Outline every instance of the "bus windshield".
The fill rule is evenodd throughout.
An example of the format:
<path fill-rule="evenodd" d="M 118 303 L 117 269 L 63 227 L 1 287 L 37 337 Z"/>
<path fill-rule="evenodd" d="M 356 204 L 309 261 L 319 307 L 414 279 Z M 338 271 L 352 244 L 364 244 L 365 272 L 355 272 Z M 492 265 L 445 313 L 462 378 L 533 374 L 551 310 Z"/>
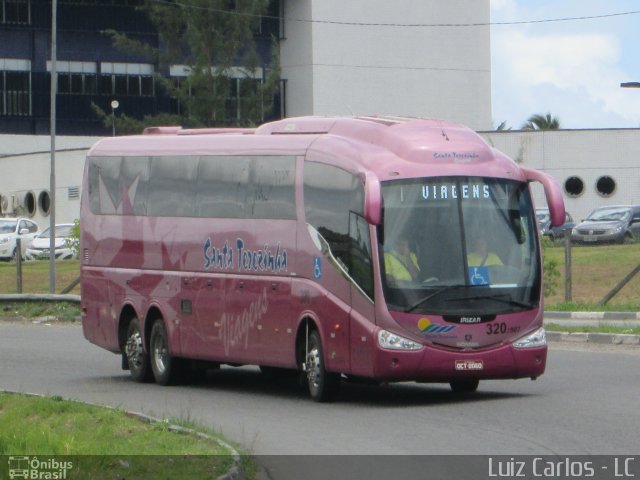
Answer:
<path fill-rule="evenodd" d="M 452 315 L 495 315 L 529 310 L 539 306 L 541 274 L 534 212 L 527 183 L 503 179 L 472 177 L 432 177 L 383 182 L 384 220 L 379 229 L 382 281 L 385 299 L 390 310 L 423 314 Z"/>

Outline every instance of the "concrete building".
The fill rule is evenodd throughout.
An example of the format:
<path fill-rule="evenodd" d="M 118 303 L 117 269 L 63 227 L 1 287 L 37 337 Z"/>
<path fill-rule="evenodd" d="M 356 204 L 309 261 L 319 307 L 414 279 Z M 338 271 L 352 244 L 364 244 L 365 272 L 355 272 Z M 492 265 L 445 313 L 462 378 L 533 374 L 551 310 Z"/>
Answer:
<path fill-rule="evenodd" d="M 586 217 L 590 211 L 599 206 L 625 204 L 640 204 L 640 129 L 596 129 L 592 130 L 520 131 L 493 131 L 481 133 L 489 143 L 518 162 L 530 167 L 542 170 L 552 175 L 563 188 L 566 209 L 577 222 Z M 542 191 L 536 187 L 536 204 L 541 207 L 546 205 Z"/>
<path fill-rule="evenodd" d="M 284 3 L 284 28 L 281 49 L 282 76 L 286 81 L 286 115 L 398 115 L 447 119 L 461 123 L 478 130 L 492 128 L 491 115 L 490 14 L 488 0 L 457 0 L 446 2 L 439 0 L 399 0 L 392 2 L 381 0 L 289 0 Z M 452 24 L 474 24 L 479 26 L 442 26 Z"/>
<path fill-rule="evenodd" d="M 0 135 L 0 144 L 4 153 L 0 157 L 0 216 L 14 217 L 21 216 L 30 218 L 38 224 L 41 230 L 48 226 L 51 203 L 50 184 L 50 136 Z M 80 197 L 84 161 L 88 148 L 97 141 L 99 137 L 56 137 L 56 223 L 71 223 L 79 217 Z"/>
<path fill-rule="evenodd" d="M 271 63 L 271 40 L 276 37 L 281 49 L 282 83 L 273 113 L 266 120 L 285 116 L 350 114 L 355 115 L 389 114 L 441 118 L 459 122 L 477 129 L 491 129 L 489 0 L 400 0 L 393 2 L 378 0 L 270 0 L 268 12 L 254 36 L 264 67 Z M 175 113 L 180 106 L 157 86 L 156 74 L 178 81 L 188 73 L 185 65 L 153 63 L 142 55 L 116 48 L 104 30 L 115 30 L 154 46 L 159 44 L 158 35 L 148 18 L 136 8 L 143 0 L 58 0 L 57 61 L 58 82 L 56 131 L 61 135 L 110 135 L 110 129 L 102 125 L 91 106 L 93 102 L 109 114 L 111 102 L 117 100 L 120 106 L 116 113 L 136 118 L 159 113 Z M 0 133 L 49 134 L 51 50 L 51 0 L 0 0 Z M 242 118 L 240 76 L 238 72 L 228 103 L 239 107 L 229 108 L 224 122 L 231 123 Z M 479 25 L 475 26 L 443 26 L 452 24 Z"/>

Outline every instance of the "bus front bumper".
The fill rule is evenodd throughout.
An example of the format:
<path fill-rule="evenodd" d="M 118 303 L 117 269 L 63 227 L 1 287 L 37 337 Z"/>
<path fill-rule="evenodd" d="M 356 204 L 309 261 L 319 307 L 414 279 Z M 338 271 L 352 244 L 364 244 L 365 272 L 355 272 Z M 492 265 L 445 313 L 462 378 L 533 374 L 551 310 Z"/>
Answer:
<path fill-rule="evenodd" d="M 535 378 L 544 373 L 546 365 L 547 345 L 519 349 L 512 344 L 506 344 L 489 349 L 470 351 L 459 351 L 430 346 L 418 351 L 398 351 L 378 349 L 374 374 L 377 379 L 384 381 L 446 382 L 457 379 L 500 379 Z"/>

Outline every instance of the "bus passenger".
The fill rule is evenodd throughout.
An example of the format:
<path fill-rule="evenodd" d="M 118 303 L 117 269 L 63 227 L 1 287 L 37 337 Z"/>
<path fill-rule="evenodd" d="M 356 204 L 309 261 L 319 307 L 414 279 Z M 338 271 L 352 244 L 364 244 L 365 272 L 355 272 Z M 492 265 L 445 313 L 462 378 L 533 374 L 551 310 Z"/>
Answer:
<path fill-rule="evenodd" d="M 391 283 L 402 282 L 418 281 L 420 276 L 420 269 L 418 263 L 416 254 L 410 250 L 409 242 L 407 238 L 400 237 L 394 243 L 390 251 L 385 251 L 384 255 L 385 269 L 387 281 Z"/>
<path fill-rule="evenodd" d="M 503 263 L 499 256 L 489 250 L 486 238 L 480 235 L 471 238 L 469 252 L 467 258 L 468 266 L 498 266 L 503 265 Z"/>

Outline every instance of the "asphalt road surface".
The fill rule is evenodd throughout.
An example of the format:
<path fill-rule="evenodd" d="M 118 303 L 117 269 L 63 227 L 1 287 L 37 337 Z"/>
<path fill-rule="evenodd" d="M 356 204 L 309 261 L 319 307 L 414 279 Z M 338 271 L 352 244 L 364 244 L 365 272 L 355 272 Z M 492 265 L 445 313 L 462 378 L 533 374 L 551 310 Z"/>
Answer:
<path fill-rule="evenodd" d="M 269 380 L 256 367 L 226 368 L 210 373 L 202 384 L 170 387 L 134 383 L 120 367 L 120 358 L 85 341 L 79 326 L 17 324 L 0 322 L 0 389 L 60 396 L 119 407 L 158 417 L 190 419 L 214 429 L 257 456 L 267 478 L 294 478 L 304 470 L 306 478 L 388 478 L 399 470 L 409 472 L 407 478 L 425 478 L 421 455 L 638 455 L 640 440 L 640 347 L 612 347 L 551 344 L 546 373 L 537 380 L 482 381 L 476 394 L 459 397 L 451 393 L 447 385 L 403 383 L 380 387 L 345 384 L 336 403 L 314 404 L 294 380 Z M 387 455 L 416 455 L 403 458 L 401 467 Z M 349 455 L 336 462 L 334 455 Z"/>

